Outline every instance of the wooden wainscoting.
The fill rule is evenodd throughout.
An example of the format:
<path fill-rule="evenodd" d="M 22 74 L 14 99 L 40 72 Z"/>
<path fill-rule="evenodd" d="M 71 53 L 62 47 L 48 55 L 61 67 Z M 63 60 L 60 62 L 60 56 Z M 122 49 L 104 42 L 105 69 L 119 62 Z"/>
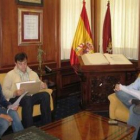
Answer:
<path fill-rule="evenodd" d="M 60 77 L 59 77 L 61 80 L 58 85 L 59 86 L 59 90 L 57 96 L 58 98 L 65 97 L 76 94 L 80 94 L 81 90 L 80 77 L 75 73 L 74 69 L 70 66 L 63 68 L 61 68 L 60 73 Z"/>

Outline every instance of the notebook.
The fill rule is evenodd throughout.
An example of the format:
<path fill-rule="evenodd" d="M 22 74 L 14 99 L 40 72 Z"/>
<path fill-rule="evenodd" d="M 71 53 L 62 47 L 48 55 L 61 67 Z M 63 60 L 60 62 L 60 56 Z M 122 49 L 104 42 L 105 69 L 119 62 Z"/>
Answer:
<path fill-rule="evenodd" d="M 39 92 L 40 88 L 40 86 L 41 82 L 31 82 L 27 83 L 21 83 L 20 85 L 20 89 L 24 89 L 26 93 L 27 92 L 28 92 L 27 95 L 31 95 Z"/>
<path fill-rule="evenodd" d="M 1 139 L 4 140 L 60 140 L 60 139 L 43 131 L 40 129 L 34 126 L 27 128 L 21 131 L 7 135 L 2 137 Z"/>

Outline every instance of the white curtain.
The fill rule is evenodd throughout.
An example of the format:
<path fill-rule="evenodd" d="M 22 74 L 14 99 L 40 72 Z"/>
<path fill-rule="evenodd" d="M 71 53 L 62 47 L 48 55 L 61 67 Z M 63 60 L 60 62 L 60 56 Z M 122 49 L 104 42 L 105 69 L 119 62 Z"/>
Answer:
<path fill-rule="evenodd" d="M 138 60 L 139 36 L 139 0 L 110 0 L 110 7 L 111 17 L 112 27 L 111 25 L 112 31 L 112 41 L 113 53 L 118 54 L 116 53 L 121 53 L 125 55 L 127 58 L 132 59 Z M 107 6 L 106 7 L 108 0 L 101 0 L 101 13 L 100 36 L 100 52 L 102 52 L 102 39 L 103 23 Z"/>
<path fill-rule="evenodd" d="M 61 34 L 61 57 L 62 61 L 64 59 L 70 59 L 70 54 L 73 40 L 78 23 L 80 16 L 83 4 L 83 0 L 61 0 L 61 32 L 60 30 Z M 91 15 L 90 0 L 85 0 L 86 4 L 86 6 L 88 17 L 90 23 L 91 25 Z"/>

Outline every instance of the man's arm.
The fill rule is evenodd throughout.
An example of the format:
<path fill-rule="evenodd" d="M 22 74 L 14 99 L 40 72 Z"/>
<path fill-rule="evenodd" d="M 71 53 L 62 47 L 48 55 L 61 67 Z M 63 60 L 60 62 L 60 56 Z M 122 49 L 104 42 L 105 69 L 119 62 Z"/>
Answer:
<path fill-rule="evenodd" d="M 140 78 L 138 77 L 134 82 L 127 86 L 123 85 L 121 85 L 127 88 L 127 89 L 140 90 Z M 113 90 L 117 91 L 122 90 L 120 88 L 120 84 L 116 84 L 115 87 L 115 89 Z"/>
<path fill-rule="evenodd" d="M 125 86 L 129 89 L 140 90 L 140 77 L 138 77 L 133 83 L 127 86 Z"/>
<path fill-rule="evenodd" d="M 120 89 L 125 92 L 139 99 L 140 99 L 140 91 L 138 90 L 130 89 L 126 87 L 128 86 L 124 86 L 120 84 Z"/>
<path fill-rule="evenodd" d="M 0 105 L 6 108 L 7 108 L 11 103 L 6 100 L 3 94 L 2 89 L 0 84 Z"/>
<path fill-rule="evenodd" d="M 113 90 L 118 91 L 120 91 L 121 90 L 139 99 L 140 99 L 140 78 L 138 78 L 134 81 L 135 82 L 127 86 L 119 84 L 116 84 L 115 89 Z"/>
<path fill-rule="evenodd" d="M 4 114 L 0 114 L 0 118 L 2 118 L 8 121 L 8 122 L 12 122 L 14 120 L 8 115 Z"/>
<path fill-rule="evenodd" d="M 14 95 L 14 91 L 12 91 L 12 79 L 10 74 L 8 72 L 6 76 L 5 76 L 2 89 L 3 89 L 3 93 L 6 99 L 9 99 L 15 97 Z"/>
<path fill-rule="evenodd" d="M 47 84 L 40 80 L 39 77 L 36 72 L 32 71 L 31 70 L 30 78 L 31 80 L 35 80 L 36 82 L 40 81 L 41 83 L 41 89 L 45 89 L 48 88 Z M 36 79 L 31 79 L 34 77 Z"/>

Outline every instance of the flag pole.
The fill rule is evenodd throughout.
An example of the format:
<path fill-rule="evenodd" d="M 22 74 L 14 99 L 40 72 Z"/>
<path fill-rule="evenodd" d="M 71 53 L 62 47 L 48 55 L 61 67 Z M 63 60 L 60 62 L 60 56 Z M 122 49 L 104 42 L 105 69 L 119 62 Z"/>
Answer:
<path fill-rule="evenodd" d="M 110 1 L 108 0 L 107 7 L 110 7 Z"/>
<path fill-rule="evenodd" d="M 84 1 L 86 0 L 83 0 L 83 4 L 84 6 L 86 2 Z"/>

